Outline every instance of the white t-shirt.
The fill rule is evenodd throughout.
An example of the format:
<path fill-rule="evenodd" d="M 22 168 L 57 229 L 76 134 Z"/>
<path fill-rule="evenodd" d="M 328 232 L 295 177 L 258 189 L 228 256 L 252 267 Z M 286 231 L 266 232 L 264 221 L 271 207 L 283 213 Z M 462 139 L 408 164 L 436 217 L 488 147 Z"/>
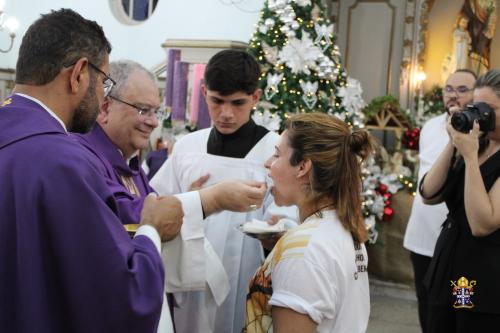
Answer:
<path fill-rule="evenodd" d="M 363 244 L 356 245 L 351 235 L 341 224 L 335 211 L 323 211 L 323 217 L 312 216 L 282 237 L 264 263 L 256 273 L 250 283 L 250 290 L 247 300 L 247 313 L 246 332 L 268 332 L 272 325 L 271 306 L 285 307 L 309 316 L 317 325 L 317 332 L 344 332 L 357 333 L 366 331 L 370 310 L 370 302 L 366 250 Z"/>
<path fill-rule="evenodd" d="M 412 208 L 404 239 L 404 247 L 413 252 L 425 256 L 432 257 L 439 234 L 441 230 L 441 226 L 445 219 L 448 212 L 446 205 L 443 203 L 436 205 L 424 205 L 421 195 L 417 191 Z M 449 140 L 449 137 L 446 130 L 447 118 L 447 114 L 446 113 L 428 120 L 423 127 L 420 136 L 420 150 L 419 155 L 420 163 L 418 177 L 419 183 L 424 175 L 427 173 L 444 149 Z"/>

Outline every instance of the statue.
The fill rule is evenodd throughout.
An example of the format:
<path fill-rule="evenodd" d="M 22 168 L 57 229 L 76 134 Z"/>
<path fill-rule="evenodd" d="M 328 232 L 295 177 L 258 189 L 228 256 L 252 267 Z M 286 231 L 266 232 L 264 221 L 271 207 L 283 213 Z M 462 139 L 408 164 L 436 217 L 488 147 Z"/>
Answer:
<path fill-rule="evenodd" d="M 465 0 L 464 4 L 461 11 L 461 15 L 469 19 L 467 29 L 471 38 L 471 47 L 469 55 L 469 60 L 470 64 L 468 68 L 475 72 L 478 76 L 486 72 L 490 67 L 490 58 L 491 42 L 495 33 L 497 17 L 496 8 L 496 0 Z"/>
<path fill-rule="evenodd" d="M 489 70 L 490 66 L 490 56 L 491 42 L 495 33 L 497 17 L 496 8 L 496 0 L 465 0 L 461 10 L 458 16 L 453 34 L 453 41 L 451 51 L 445 58 L 442 65 L 442 81 L 445 82 L 448 76 L 458 69 L 469 69 L 479 76 Z"/>
<path fill-rule="evenodd" d="M 450 69 L 452 73 L 459 69 L 464 69 L 469 68 L 469 52 L 471 48 L 471 37 L 467 29 L 469 21 L 467 17 L 459 15 L 457 21 L 456 27 L 453 33 L 452 56 Z"/>
<path fill-rule="evenodd" d="M 451 52 L 445 58 L 443 62 L 442 81 L 445 82 L 448 76 L 453 73 L 458 69 L 470 69 L 469 53 L 471 49 L 471 37 L 468 31 L 469 18 L 460 14 L 457 18 L 455 28 L 452 35 L 453 38 Z"/>

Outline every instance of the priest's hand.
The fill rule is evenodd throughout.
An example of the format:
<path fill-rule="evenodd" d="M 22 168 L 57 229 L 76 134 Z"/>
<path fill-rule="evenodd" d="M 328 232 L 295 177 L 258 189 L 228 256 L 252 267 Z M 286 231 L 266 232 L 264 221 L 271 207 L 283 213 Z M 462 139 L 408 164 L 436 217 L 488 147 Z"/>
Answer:
<path fill-rule="evenodd" d="M 175 196 L 157 196 L 153 192 L 145 198 L 143 208 L 141 214 L 141 225 L 152 225 L 158 232 L 162 241 L 163 242 L 171 240 L 177 236 L 181 228 L 184 216 L 181 203 Z"/>
<path fill-rule="evenodd" d="M 210 186 L 199 191 L 205 216 L 224 210 L 239 212 L 244 212 L 257 209 L 261 206 L 265 196 L 267 188 L 265 183 L 263 183 L 252 181 L 224 181 L 211 186 Z"/>

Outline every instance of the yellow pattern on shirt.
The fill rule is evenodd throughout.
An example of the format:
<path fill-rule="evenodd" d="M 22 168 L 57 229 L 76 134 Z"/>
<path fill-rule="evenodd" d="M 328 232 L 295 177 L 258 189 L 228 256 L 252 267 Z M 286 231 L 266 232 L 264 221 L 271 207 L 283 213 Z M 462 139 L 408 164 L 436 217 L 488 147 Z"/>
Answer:
<path fill-rule="evenodd" d="M 287 232 L 277 243 L 272 251 L 250 281 L 246 304 L 246 315 L 245 326 L 242 332 L 251 333 L 268 333 L 272 328 L 271 308 L 268 304 L 272 294 L 272 272 L 274 268 L 282 259 L 291 258 L 302 257 L 309 243 L 313 230 L 319 226 L 320 220 L 314 222 L 303 224 Z"/>

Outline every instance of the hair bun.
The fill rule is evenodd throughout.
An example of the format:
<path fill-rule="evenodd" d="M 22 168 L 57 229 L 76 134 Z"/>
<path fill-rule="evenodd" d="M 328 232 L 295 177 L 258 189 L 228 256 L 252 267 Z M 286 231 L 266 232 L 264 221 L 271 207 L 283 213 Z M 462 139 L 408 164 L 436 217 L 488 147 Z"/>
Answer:
<path fill-rule="evenodd" d="M 375 142 L 372 136 L 364 129 L 360 129 L 352 132 L 349 136 L 349 143 L 351 151 L 357 155 L 364 159 L 372 152 L 374 148 Z"/>

